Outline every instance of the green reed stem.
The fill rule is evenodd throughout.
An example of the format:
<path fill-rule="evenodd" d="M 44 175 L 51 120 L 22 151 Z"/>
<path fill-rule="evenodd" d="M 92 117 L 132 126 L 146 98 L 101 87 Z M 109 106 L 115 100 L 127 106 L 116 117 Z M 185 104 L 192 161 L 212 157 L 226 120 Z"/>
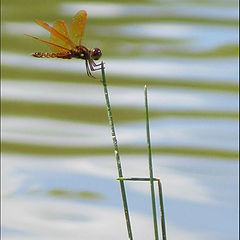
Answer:
<path fill-rule="evenodd" d="M 123 177 L 122 169 L 121 164 L 120 157 L 117 140 L 114 125 L 114 120 L 113 122 L 111 107 L 109 97 L 106 80 L 104 67 L 104 63 L 102 61 L 101 65 L 102 77 L 102 82 L 104 89 L 104 93 L 106 102 L 108 117 L 109 123 L 111 130 L 112 138 L 114 147 L 115 157 L 117 164 L 118 173 L 119 177 Z M 123 204 L 126 222 L 129 240 L 133 240 L 131 226 L 128 208 L 127 199 L 125 189 L 124 181 L 119 180 Z"/>
<path fill-rule="evenodd" d="M 158 179 L 159 196 L 159 203 L 161 218 L 161 224 L 162 236 L 162 240 L 167 240 L 166 229 L 165 222 L 164 207 L 163 200 L 163 196 L 162 187 L 160 179 Z"/>
<path fill-rule="evenodd" d="M 152 155 L 150 137 L 149 119 L 148 102 L 147 93 L 147 89 L 146 84 L 144 88 L 145 104 L 146 123 L 147 145 L 148 149 L 149 168 L 150 182 L 151 193 L 152 205 L 153 220 L 154 226 L 155 240 L 159 240 L 158 231 L 157 215 L 156 208 L 155 196 L 154 185 L 153 172 L 152 159 Z"/>

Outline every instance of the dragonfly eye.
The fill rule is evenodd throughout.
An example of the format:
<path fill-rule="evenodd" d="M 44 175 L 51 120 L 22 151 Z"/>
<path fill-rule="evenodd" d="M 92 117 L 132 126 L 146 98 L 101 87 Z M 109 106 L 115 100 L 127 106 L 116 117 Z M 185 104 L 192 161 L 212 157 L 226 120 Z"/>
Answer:
<path fill-rule="evenodd" d="M 95 48 L 91 50 L 91 56 L 93 60 L 98 60 L 102 55 L 102 53 L 100 49 L 99 48 Z"/>

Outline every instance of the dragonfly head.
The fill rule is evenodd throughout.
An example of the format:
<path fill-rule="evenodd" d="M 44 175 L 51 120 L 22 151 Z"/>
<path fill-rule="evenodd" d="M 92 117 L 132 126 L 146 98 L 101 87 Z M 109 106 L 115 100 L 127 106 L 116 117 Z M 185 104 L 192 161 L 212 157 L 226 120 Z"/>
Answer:
<path fill-rule="evenodd" d="M 100 49 L 98 48 L 94 48 L 90 50 L 90 55 L 93 60 L 98 60 L 102 55 L 102 53 Z"/>

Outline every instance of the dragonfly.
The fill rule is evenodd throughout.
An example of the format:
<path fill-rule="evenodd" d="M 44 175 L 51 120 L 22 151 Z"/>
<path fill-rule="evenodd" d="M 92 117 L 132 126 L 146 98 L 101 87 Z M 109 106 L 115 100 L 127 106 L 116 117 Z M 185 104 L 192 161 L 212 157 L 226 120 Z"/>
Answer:
<path fill-rule="evenodd" d="M 96 71 L 101 69 L 101 63 L 99 64 L 95 63 L 95 60 L 99 60 L 102 55 L 100 48 L 95 48 L 89 49 L 81 44 L 84 32 L 85 25 L 87 17 L 87 12 L 84 10 L 80 10 L 73 18 L 71 23 L 69 27 L 69 33 L 65 21 L 61 20 L 56 20 L 52 26 L 51 26 L 44 22 L 40 20 L 35 20 L 37 24 L 38 24 L 45 29 L 50 32 L 50 40 L 48 41 L 41 39 L 37 37 L 26 34 L 25 35 L 33 39 L 35 39 L 50 46 L 52 52 L 36 52 L 31 55 L 38 58 L 58 58 L 67 59 L 76 58 L 85 60 L 86 72 L 89 77 L 96 78 L 92 75 L 92 71 Z"/>

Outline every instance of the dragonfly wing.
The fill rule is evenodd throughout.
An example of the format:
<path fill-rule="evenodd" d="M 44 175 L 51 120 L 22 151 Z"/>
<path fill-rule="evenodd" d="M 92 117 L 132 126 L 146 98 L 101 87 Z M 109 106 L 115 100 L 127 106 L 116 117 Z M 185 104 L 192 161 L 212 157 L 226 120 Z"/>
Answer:
<path fill-rule="evenodd" d="M 46 41 L 41 39 L 40 38 L 25 34 L 27 36 L 31 38 L 35 39 L 48 45 L 53 49 L 53 47 L 55 48 L 57 52 L 66 52 L 70 50 L 71 49 L 68 49 L 66 48 L 51 42 Z"/>
<path fill-rule="evenodd" d="M 75 45 L 79 46 L 81 43 L 83 37 L 85 24 L 87 18 L 87 14 L 86 11 L 82 10 L 80 10 L 74 17 L 70 26 L 70 38 Z"/>
<path fill-rule="evenodd" d="M 37 24 L 38 23 L 41 26 L 47 30 L 52 34 L 56 36 L 56 37 L 60 39 L 67 45 L 71 46 L 71 49 L 75 48 L 76 46 L 70 39 L 61 33 L 59 32 L 54 28 L 50 26 L 46 23 L 39 20 L 35 20 Z"/>
<path fill-rule="evenodd" d="M 53 26 L 53 27 L 55 30 L 64 36 L 68 39 L 69 39 L 68 33 L 65 21 L 61 20 L 56 20 Z M 60 46 L 62 46 L 68 49 L 71 49 L 72 47 L 69 43 L 62 39 L 57 36 L 52 31 L 50 37 L 50 42 L 56 44 Z M 59 52 L 59 48 L 54 46 L 51 46 L 53 52 Z"/>

